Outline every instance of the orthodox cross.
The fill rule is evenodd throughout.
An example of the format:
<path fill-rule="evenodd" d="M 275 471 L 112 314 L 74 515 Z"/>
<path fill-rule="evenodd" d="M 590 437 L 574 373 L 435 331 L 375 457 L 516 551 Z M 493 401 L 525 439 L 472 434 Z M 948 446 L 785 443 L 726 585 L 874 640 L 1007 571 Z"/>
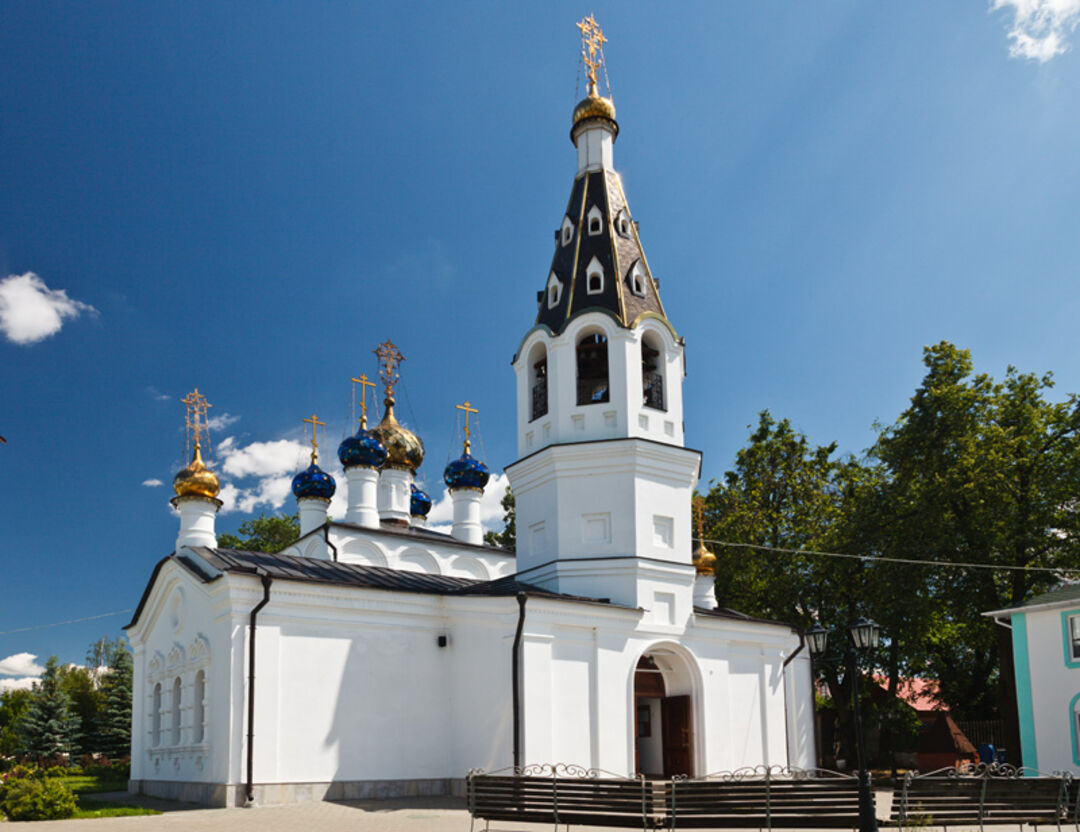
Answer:
<path fill-rule="evenodd" d="M 581 32 L 582 42 L 582 59 L 588 69 L 587 73 L 590 83 L 590 93 L 595 92 L 597 87 L 597 69 L 604 64 L 602 44 L 608 41 L 591 13 L 590 16 L 575 24 Z"/>
<path fill-rule="evenodd" d="M 318 458 L 317 451 L 317 439 L 316 432 L 318 426 L 325 426 L 324 422 L 318 420 L 316 415 L 314 413 L 310 418 L 306 418 L 301 421 L 312 424 L 312 434 L 311 444 L 312 446 L 311 459 L 312 465 L 316 463 Z"/>
<path fill-rule="evenodd" d="M 389 339 L 377 347 L 374 352 L 378 359 L 380 367 L 379 374 L 386 389 L 387 398 L 392 398 L 394 385 L 400 376 L 399 369 L 401 363 L 406 359 L 399 349 Z"/>
<path fill-rule="evenodd" d="M 699 544 L 699 548 L 705 548 L 704 531 L 704 517 L 705 501 L 704 497 L 697 495 L 693 500 L 698 530 Z"/>
<path fill-rule="evenodd" d="M 210 450 L 209 427 L 207 417 L 207 411 L 211 406 L 196 387 L 192 392 L 186 395 L 181 401 L 186 407 L 185 425 L 186 431 L 186 455 L 190 454 L 192 440 L 196 448 L 201 448 L 200 435 L 205 434 L 206 439 L 207 453 L 209 457 Z"/>
<path fill-rule="evenodd" d="M 362 396 L 361 404 L 362 412 L 360 423 L 360 428 L 366 428 L 366 387 L 376 387 L 375 383 L 368 380 L 367 374 L 361 374 L 360 378 L 351 378 L 352 383 L 361 384 Z M 355 410 L 353 413 L 355 417 Z"/>
<path fill-rule="evenodd" d="M 464 432 L 465 436 L 464 445 L 464 450 L 467 455 L 470 451 L 471 445 L 470 439 L 469 418 L 469 414 L 478 414 L 478 409 L 471 407 L 470 403 L 467 399 L 462 405 L 456 405 L 456 408 L 465 412 L 465 419 Z"/>

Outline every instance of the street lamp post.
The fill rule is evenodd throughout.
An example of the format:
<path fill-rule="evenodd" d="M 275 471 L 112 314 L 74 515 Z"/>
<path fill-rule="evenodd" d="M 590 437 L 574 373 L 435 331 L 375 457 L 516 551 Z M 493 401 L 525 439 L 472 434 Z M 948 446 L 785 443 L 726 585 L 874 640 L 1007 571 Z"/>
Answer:
<path fill-rule="evenodd" d="M 852 701 L 858 770 L 859 816 L 859 832 L 877 832 L 878 828 L 868 767 L 864 736 L 862 727 L 857 678 L 857 661 L 859 652 L 876 648 L 880 638 L 880 627 L 873 621 L 860 617 L 849 628 L 849 643 L 845 656 L 846 668 L 852 691 Z M 812 657 L 824 659 L 829 632 L 818 623 L 806 633 Z"/>

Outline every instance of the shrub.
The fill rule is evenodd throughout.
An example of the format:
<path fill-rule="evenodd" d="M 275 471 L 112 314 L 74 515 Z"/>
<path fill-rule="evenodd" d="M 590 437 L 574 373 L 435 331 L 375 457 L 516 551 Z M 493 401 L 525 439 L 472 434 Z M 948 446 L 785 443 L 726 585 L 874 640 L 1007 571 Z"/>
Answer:
<path fill-rule="evenodd" d="M 45 779 L 26 778 L 8 782 L 5 788 L 4 798 L 0 808 L 12 821 L 65 819 L 71 817 L 77 809 L 77 800 L 70 788 L 61 780 L 53 778 Z"/>

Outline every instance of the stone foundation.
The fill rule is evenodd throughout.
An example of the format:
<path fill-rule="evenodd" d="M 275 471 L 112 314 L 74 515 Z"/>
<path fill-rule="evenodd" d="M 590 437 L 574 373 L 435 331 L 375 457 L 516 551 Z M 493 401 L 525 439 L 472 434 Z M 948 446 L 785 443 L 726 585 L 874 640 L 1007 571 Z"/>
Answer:
<path fill-rule="evenodd" d="M 465 792 L 465 781 L 457 778 L 435 778 L 429 779 L 340 781 L 316 783 L 275 783 L 254 785 L 256 805 L 274 805 L 328 801 L 374 800 L 443 795 L 463 796 Z M 239 807 L 245 805 L 246 784 L 201 783 L 186 781 L 130 780 L 128 789 L 129 793 L 199 804 L 210 807 Z"/>

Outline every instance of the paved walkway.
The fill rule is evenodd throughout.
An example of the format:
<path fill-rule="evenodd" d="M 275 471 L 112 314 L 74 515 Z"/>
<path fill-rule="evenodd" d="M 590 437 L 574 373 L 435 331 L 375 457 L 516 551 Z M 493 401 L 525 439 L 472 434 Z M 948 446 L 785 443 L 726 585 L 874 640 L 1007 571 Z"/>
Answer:
<path fill-rule="evenodd" d="M 244 809 L 206 809 L 194 805 L 114 793 L 93 797 L 131 804 L 137 803 L 161 810 L 163 815 L 39 822 L 25 828 L 30 832 L 183 832 L 187 830 L 219 830 L 223 832 L 352 832 L 469 832 L 470 819 L 463 799 L 449 797 L 411 798 L 406 800 L 317 803 Z M 491 832 L 539 832 L 552 829 L 550 825 L 499 823 L 492 823 Z M 876 794 L 878 817 L 888 816 L 892 795 L 884 790 Z M 574 826 L 572 832 L 602 832 L 599 828 Z M 995 832 L 1016 832 L 1017 827 L 994 827 Z M 963 827 L 949 827 L 950 832 L 963 832 Z"/>

